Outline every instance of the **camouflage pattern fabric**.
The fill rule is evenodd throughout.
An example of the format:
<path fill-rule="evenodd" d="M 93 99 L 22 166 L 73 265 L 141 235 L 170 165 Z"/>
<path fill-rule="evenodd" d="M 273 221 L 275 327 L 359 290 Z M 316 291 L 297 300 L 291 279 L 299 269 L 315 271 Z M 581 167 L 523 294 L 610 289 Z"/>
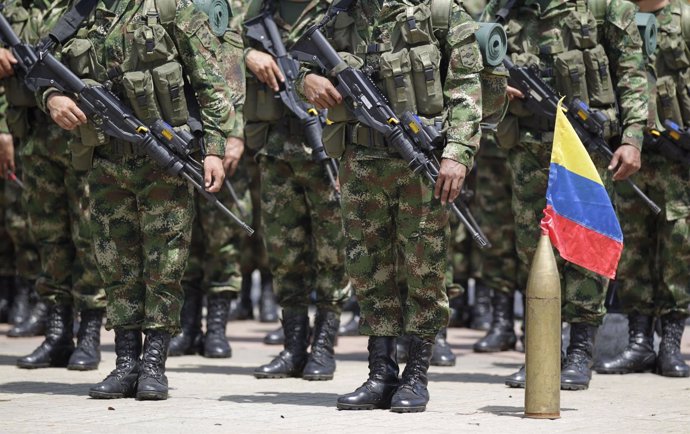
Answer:
<path fill-rule="evenodd" d="M 255 158 L 255 153 L 245 147 L 245 154 L 240 164 L 243 167 L 247 174 L 249 184 L 248 189 L 248 200 L 244 200 L 248 205 L 246 208 L 251 211 L 251 225 L 255 232 L 252 236 L 245 235 L 242 237 L 240 266 L 243 274 L 251 273 L 254 270 L 259 270 L 267 272 L 270 268 L 266 246 L 262 220 L 261 199 L 261 173 L 259 165 Z"/>
<path fill-rule="evenodd" d="M 342 303 L 349 295 L 345 289 L 347 282 L 344 264 L 344 244 L 340 206 L 335 198 L 322 167 L 309 159 L 287 160 L 260 155 L 261 179 L 262 215 L 270 266 L 279 303 L 284 310 L 306 314 L 309 304 L 309 296 L 312 290 L 316 292 L 316 306 L 320 309 L 339 311 Z M 268 140 L 299 141 L 302 137 L 288 137 L 275 134 Z"/>
<path fill-rule="evenodd" d="M 347 269 L 361 308 L 360 334 L 378 336 L 400 336 L 407 333 L 432 338 L 439 329 L 447 325 L 449 317 L 448 301 L 444 284 L 449 237 L 448 228 L 448 213 L 433 196 L 433 191 L 419 175 L 412 173 L 403 160 L 371 157 L 365 147 L 349 145 L 343 157 L 341 173 L 343 218 L 346 229 L 346 259 Z M 404 273 L 407 290 L 406 298 L 401 297 L 400 273 Z"/>
<path fill-rule="evenodd" d="M 6 200 L 4 192 L 6 181 L 0 179 L 0 276 L 14 276 L 16 272 L 14 266 L 14 249 L 12 240 L 5 226 Z"/>
<path fill-rule="evenodd" d="M 27 190 L 27 205 L 30 231 L 36 242 L 41 260 L 41 274 L 35 287 L 45 302 L 71 305 L 74 301 L 78 310 L 105 308 L 105 296 L 95 260 L 90 229 L 90 214 L 88 208 L 89 190 L 86 184 L 86 174 L 72 169 L 67 142 L 71 139 L 70 134 L 61 130 L 36 109 L 28 109 L 35 113 L 31 117 L 39 124 L 49 125 L 38 134 L 30 134 L 21 152 L 21 159 L 24 167 Z"/>
<path fill-rule="evenodd" d="M 621 183 L 616 185 L 617 200 L 616 205 L 619 214 L 627 217 L 621 221 L 624 237 L 624 248 L 617 275 L 618 285 L 617 294 L 625 313 L 637 312 L 643 315 L 662 316 L 671 313 L 687 316 L 690 302 L 690 194 L 690 171 L 680 164 L 660 155 L 650 146 L 644 146 L 642 168 L 635 178 L 637 183 L 662 209 L 662 213 L 654 217 L 647 208 L 639 206 L 635 196 L 627 185 Z M 680 31 L 680 1 L 674 1 L 656 13 L 659 29 L 659 46 L 670 47 L 667 53 L 661 53 L 661 47 L 649 63 L 659 76 L 671 76 L 676 83 L 682 83 L 690 70 L 690 53 Z M 690 119 L 673 119 L 677 122 L 685 121 L 686 126 Z M 667 59 L 669 55 L 674 59 Z"/>
<path fill-rule="evenodd" d="M 515 222 L 511 206 L 512 193 L 511 176 L 505 152 L 498 147 L 493 134 L 489 132 L 484 132 L 476 169 L 477 187 L 471 208 L 480 226 L 492 244 L 491 248 L 482 250 L 474 247 L 471 253 L 471 276 L 483 285 L 493 290 L 511 294 L 517 289 L 525 289 L 527 272 L 518 258 L 516 248 Z"/>
<path fill-rule="evenodd" d="M 188 257 L 194 206 L 192 187 L 182 179 L 162 173 L 145 157 L 127 156 L 120 159 L 102 154 L 94 160 L 94 166 L 87 177 L 91 190 L 90 203 L 92 227 L 94 232 L 96 260 L 105 284 L 107 299 L 107 328 L 162 329 L 174 334 L 178 332 L 183 293 L 180 282 L 184 273 Z"/>
<path fill-rule="evenodd" d="M 641 39 L 634 20 L 635 7 L 631 4 L 620 0 L 612 0 L 608 5 L 603 27 L 597 28 L 599 40 L 603 45 L 611 66 L 612 77 L 620 110 L 623 142 L 641 148 L 643 132 L 648 114 L 648 94 Z M 508 150 L 508 161 L 511 169 L 513 194 L 512 205 L 515 218 L 515 229 L 518 255 L 524 267 L 528 268 L 539 238 L 539 224 L 545 204 L 545 194 L 548 182 L 552 132 L 536 130 L 520 124 L 520 128 L 499 143 Z M 509 52 L 518 56 L 536 56 L 542 68 L 553 67 L 554 57 L 539 49 L 541 45 L 563 46 L 562 23 L 575 9 L 575 4 L 564 0 L 552 0 L 537 12 L 537 4 L 529 6 L 521 4 L 508 17 L 506 28 L 523 30 L 509 33 Z M 604 313 L 603 305 L 607 280 L 579 267 L 560 261 L 563 295 L 562 318 L 568 322 L 580 322 L 599 325 Z M 610 175 L 605 169 L 609 163 L 596 156 L 592 157 L 605 185 L 611 188 Z M 506 1 L 490 0 L 482 19 L 489 20 Z M 521 115 L 519 122 L 530 121 L 530 115 L 520 112 L 519 101 L 512 101 L 510 109 L 512 113 Z M 498 128 L 515 123 L 515 117 L 509 115 Z M 525 53 L 526 46 L 531 53 Z"/>

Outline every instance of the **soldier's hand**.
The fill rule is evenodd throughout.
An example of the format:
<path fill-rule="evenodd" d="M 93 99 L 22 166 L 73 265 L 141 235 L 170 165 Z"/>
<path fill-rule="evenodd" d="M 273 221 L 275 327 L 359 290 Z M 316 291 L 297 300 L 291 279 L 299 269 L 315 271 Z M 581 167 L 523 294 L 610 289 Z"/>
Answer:
<path fill-rule="evenodd" d="M 304 94 L 308 101 L 318 109 L 330 109 L 342 102 L 342 97 L 330 80 L 322 76 L 314 74 L 307 74 L 304 80 Z"/>
<path fill-rule="evenodd" d="M 11 135 L 6 133 L 0 133 L 0 175 L 5 179 L 8 175 L 8 171 L 15 172 L 14 148 L 13 139 Z"/>
<path fill-rule="evenodd" d="M 444 206 L 447 203 L 454 202 L 459 195 L 461 191 L 467 171 L 467 167 L 459 162 L 449 159 L 441 159 L 439 174 L 435 185 L 434 194 L 435 198 L 439 199 Z"/>
<path fill-rule="evenodd" d="M 0 78 L 6 78 L 10 76 L 14 75 L 13 65 L 17 63 L 17 59 L 13 55 L 10 50 L 4 48 L 0 48 Z"/>
<path fill-rule="evenodd" d="M 223 160 L 223 165 L 226 175 L 230 176 L 234 175 L 244 151 L 244 142 L 242 139 L 235 137 L 228 137 L 225 146 L 225 154 Z"/>
<path fill-rule="evenodd" d="M 615 172 L 612 178 L 616 181 L 624 180 L 638 171 L 641 166 L 641 152 L 635 147 L 628 144 L 622 144 L 615 152 L 607 169 Z"/>
<path fill-rule="evenodd" d="M 508 99 L 511 101 L 516 98 L 522 99 L 524 98 L 524 94 L 518 89 L 507 85 L 506 92 Z"/>
<path fill-rule="evenodd" d="M 57 125 L 66 130 L 72 130 L 76 128 L 80 125 L 86 124 L 87 120 L 86 116 L 71 98 L 58 93 L 54 93 L 49 96 L 46 104 L 51 117 Z"/>
<path fill-rule="evenodd" d="M 222 160 L 219 156 L 213 155 L 207 155 L 204 159 L 203 163 L 204 167 L 204 184 L 206 191 L 213 193 L 219 192 L 224 182 L 225 177 L 225 173 Z"/>
<path fill-rule="evenodd" d="M 250 49 L 245 56 L 245 62 L 248 69 L 256 76 L 258 80 L 272 88 L 275 92 L 279 91 L 279 82 L 284 82 L 284 78 L 272 55 L 254 49 Z"/>

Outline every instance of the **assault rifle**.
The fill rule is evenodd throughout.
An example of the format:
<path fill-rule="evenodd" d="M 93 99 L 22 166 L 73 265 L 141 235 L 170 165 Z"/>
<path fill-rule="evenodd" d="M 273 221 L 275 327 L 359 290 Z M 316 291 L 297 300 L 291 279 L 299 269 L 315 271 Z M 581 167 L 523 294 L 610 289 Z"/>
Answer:
<path fill-rule="evenodd" d="M 221 203 L 215 195 L 206 191 L 204 186 L 203 167 L 189 155 L 195 140 L 191 133 L 184 131 L 179 132 L 160 119 L 147 126 L 141 121 L 108 89 L 101 85 L 92 85 L 84 82 L 53 56 L 50 52 L 55 44 L 54 39 L 46 38 L 37 47 L 22 42 L 13 30 L 4 15 L 0 13 L 0 38 L 12 51 L 18 62 L 15 66 L 15 72 L 34 93 L 40 88 L 53 87 L 73 98 L 78 106 L 92 122 L 109 136 L 128 142 L 143 152 L 170 175 L 182 177 L 192 184 L 200 194 L 251 235 L 255 231 Z"/>
<path fill-rule="evenodd" d="M 560 98 L 556 92 L 542 80 L 538 68 L 534 67 L 519 67 L 506 57 L 503 62 L 510 75 L 508 84 L 522 92 L 525 98 L 520 100 L 534 116 L 544 118 L 554 122 Z M 609 160 L 613 157 L 613 153 L 603 135 L 605 126 L 609 120 L 604 112 L 594 111 L 583 101 L 576 98 L 567 105 L 566 116 L 586 148 L 590 153 L 597 152 Z M 635 192 L 654 213 L 658 214 L 661 210 L 650 198 L 646 196 L 630 178 L 626 179 Z"/>
<path fill-rule="evenodd" d="M 246 36 L 260 43 L 264 50 L 273 56 L 285 80 L 281 85 L 278 94 L 283 103 L 300 121 L 304 132 L 307 145 L 311 148 L 313 160 L 322 164 L 338 201 L 340 197 L 339 187 L 337 183 L 338 167 L 335 161 L 326 154 L 322 140 L 323 124 L 325 120 L 316 109 L 302 100 L 295 87 L 295 81 L 298 77 L 300 65 L 287 51 L 284 44 L 270 8 L 265 8 L 260 15 L 244 22 L 247 31 Z"/>
<path fill-rule="evenodd" d="M 679 162 L 690 169 L 690 130 L 681 128 L 678 124 L 670 120 L 664 122 L 665 130 L 650 129 L 646 134 L 647 142 L 658 149 L 661 154 L 672 160 Z"/>
<path fill-rule="evenodd" d="M 358 121 L 382 134 L 386 138 L 386 143 L 399 153 L 413 172 L 419 173 L 431 183 L 435 184 L 439 174 L 440 165 L 433 152 L 441 146 L 443 141 L 439 132 L 433 127 L 425 125 L 414 113 L 407 112 L 397 117 L 384 95 L 365 73 L 347 65 L 327 40 L 317 25 L 310 28 L 291 49 L 291 53 L 299 60 L 316 65 L 337 79 L 336 88 L 344 98 L 349 108 Z M 473 240 L 483 249 L 491 245 L 475 221 L 464 203 L 449 203 L 451 210 L 468 230 Z"/>

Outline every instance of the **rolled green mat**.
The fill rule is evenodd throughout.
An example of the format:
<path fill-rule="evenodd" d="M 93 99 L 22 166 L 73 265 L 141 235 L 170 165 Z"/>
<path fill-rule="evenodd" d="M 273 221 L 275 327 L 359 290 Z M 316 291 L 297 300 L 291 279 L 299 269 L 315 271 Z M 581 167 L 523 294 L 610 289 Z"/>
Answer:
<path fill-rule="evenodd" d="M 643 48 L 644 52 L 647 56 L 651 56 L 656 51 L 657 43 L 657 21 L 654 14 L 648 13 L 641 13 L 636 13 L 635 19 L 638 29 L 643 40 Z"/>
<path fill-rule="evenodd" d="M 216 36 L 221 37 L 224 35 L 228 28 L 230 19 L 232 16 L 232 12 L 229 4 L 227 0 L 193 0 L 194 4 L 197 10 L 206 13 L 209 18 L 209 23 L 212 31 Z"/>
<path fill-rule="evenodd" d="M 501 25 L 494 23 L 479 23 L 479 29 L 475 32 L 475 36 L 479 44 L 485 66 L 497 66 L 501 64 L 507 52 L 507 36 L 505 31 Z"/>

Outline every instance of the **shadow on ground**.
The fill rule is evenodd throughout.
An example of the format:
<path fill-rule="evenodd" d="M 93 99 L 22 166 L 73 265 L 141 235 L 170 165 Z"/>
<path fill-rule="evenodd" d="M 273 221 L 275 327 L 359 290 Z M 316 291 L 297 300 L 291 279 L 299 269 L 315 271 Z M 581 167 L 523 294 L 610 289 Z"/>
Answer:
<path fill-rule="evenodd" d="M 93 383 L 67 383 L 45 382 L 21 381 L 0 384 L 0 393 L 24 394 L 28 393 L 35 394 L 60 395 L 87 396 L 89 388 L 93 386 Z"/>
<path fill-rule="evenodd" d="M 229 395 L 219 398 L 219 401 L 223 401 L 239 403 L 262 404 L 276 404 L 304 406 L 318 406 L 335 408 L 337 397 L 340 395 L 333 393 L 310 393 L 302 392 L 298 393 L 284 392 L 258 392 L 258 395 Z"/>
<path fill-rule="evenodd" d="M 506 406 L 487 406 L 477 409 L 480 411 L 486 413 L 490 413 L 499 416 L 508 416 L 520 418 L 524 418 L 524 407 Z M 577 409 L 571 408 L 560 408 L 561 413 L 568 412 L 577 411 Z"/>
<path fill-rule="evenodd" d="M 16 365 L 16 360 L 22 356 L 1 355 L 0 356 L 0 365 Z"/>
<path fill-rule="evenodd" d="M 185 365 L 173 367 L 167 367 L 165 371 L 170 372 L 191 373 L 204 374 L 236 375 L 245 375 L 252 376 L 255 367 L 248 367 L 224 365 L 219 366 L 217 365 L 205 365 L 185 364 Z"/>
<path fill-rule="evenodd" d="M 429 372 L 428 376 L 430 381 L 439 382 L 449 382 L 474 383 L 504 384 L 505 379 L 505 375 L 496 375 L 480 373 L 449 373 Z"/>

